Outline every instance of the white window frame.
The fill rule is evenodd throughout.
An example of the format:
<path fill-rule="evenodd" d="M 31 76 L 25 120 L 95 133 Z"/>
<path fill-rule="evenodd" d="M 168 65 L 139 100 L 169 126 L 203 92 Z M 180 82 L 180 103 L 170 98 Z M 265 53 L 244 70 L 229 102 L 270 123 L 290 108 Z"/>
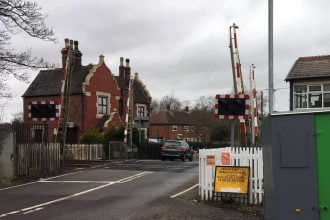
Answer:
<path fill-rule="evenodd" d="M 178 126 L 176 125 L 172 125 L 171 127 L 171 131 L 178 131 Z"/>
<path fill-rule="evenodd" d="M 140 117 L 145 117 L 146 113 L 145 115 L 145 106 L 137 106 L 137 116 Z"/>
<path fill-rule="evenodd" d="M 148 115 L 147 106 L 148 105 L 142 104 L 137 104 L 135 105 L 136 107 L 136 116 L 140 116 L 139 111 L 139 107 L 143 107 L 144 109 L 144 115 L 141 117 L 146 117 Z"/>
<path fill-rule="evenodd" d="M 183 140 L 183 134 L 177 134 L 177 139 L 179 140 Z"/>
<path fill-rule="evenodd" d="M 330 82 L 312 82 L 308 83 L 294 83 L 293 86 L 292 96 L 293 104 L 292 102 L 293 110 L 309 109 L 310 110 L 315 109 L 326 108 L 330 108 L 330 107 L 324 107 L 324 94 L 330 94 L 330 91 L 324 91 L 324 85 L 326 84 L 330 84 Z M 321 102 L 322 106 L 320 107 L 310 107 L 309 96 L 312 94 L 320 94 L 321 92 Z M 297 94 L 306 95 L 306 107 L 298 107 L 294 104 L 296 104 L 296 95 L 299 95 Z M 295 87 L 298 86 L 302 86 L 302 85 L 307 87 L 306 92 L 302 93 L 296 93 L 295 91 Z M 311 91 L 309 90 L 311 86 L 321 86 L 321 91 Z"/>
<path fill-rule="evenodd" d="M 184 126 L 184 130 L 185 132 L 189 132 L 189 126 Z"/>
<path fill-rule="evenodd" d="M 109 93 L 100 92 L 96 92 L 96 116 L 97 118 L 101 118 L 105 115 L 110 115 L 111 111 L 110 113 L 111 100 L 110 97 L 111 99 L 111 94 Z M 102 113 L 99 113 L 98 108 L 98 101 L 100 96 L 102 97 L 106 97 L 107 99 L 107 110 L 106 114 Z"/>

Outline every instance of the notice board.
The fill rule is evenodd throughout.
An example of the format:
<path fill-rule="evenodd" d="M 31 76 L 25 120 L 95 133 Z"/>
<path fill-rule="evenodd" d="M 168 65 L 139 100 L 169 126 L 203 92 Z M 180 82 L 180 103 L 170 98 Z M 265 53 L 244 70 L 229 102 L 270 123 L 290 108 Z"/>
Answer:
<path fill-rule="evenodd" d="M 249 190 L 249 184 L 250 168 L 245 166 L 240 167 L 232 166 L 216 166 L 215 172 L 214 191 L 220 193 L 236 193 L 247 194 Z"/>

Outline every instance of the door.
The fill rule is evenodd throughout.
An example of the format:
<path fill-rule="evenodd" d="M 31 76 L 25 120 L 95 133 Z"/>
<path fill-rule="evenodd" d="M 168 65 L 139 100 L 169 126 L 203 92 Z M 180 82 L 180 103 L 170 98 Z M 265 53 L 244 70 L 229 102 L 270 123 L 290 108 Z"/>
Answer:
<path fill-rule="evenodd" d="M 320 212 L 320 220 L 329 220 L 330 218 L 330 174 L 329 170 L 330 164 L 330 114 L 316 114 L 315 117 L 316 136 L 317 156 L 317 167 L 318 177 L 319 199 L 319 206 L 318 208 Z"/>
<path fill-rule="evenodd" d="M 271 117 L 270 127 L 268 131 L 271 132 L 270 141 L 271 139 L 271 158 L 265 158 L 265 160 L 271 160 L 264 165 L 272 166 L 272 174 L 266 174 L 265 178 L 265 189 L 268 195 L 265 194 L 266 198 L 267 220 L 319 220 L 319 211 L 314 207 L 318 207 L 318 194 L 317 169 L 315 139 L 314 130 L 315 120 L 313 114 L 294 114 L 290 115 L 280 115 Z"/>

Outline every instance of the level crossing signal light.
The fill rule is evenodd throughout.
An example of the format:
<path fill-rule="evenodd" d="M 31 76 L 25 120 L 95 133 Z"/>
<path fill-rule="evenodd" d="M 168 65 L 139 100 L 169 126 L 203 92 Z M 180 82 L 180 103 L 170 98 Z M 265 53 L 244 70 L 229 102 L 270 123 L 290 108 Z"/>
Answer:
<path fill-rule="evenodd" d="M 215 112 L 215 117 L 218 119 L 242 119 L 247 120 L 249 119 L 249 115 L 250 103 L 249 95 L 245 94 L 241 95 L 216 95 L 216 99 Z"/>

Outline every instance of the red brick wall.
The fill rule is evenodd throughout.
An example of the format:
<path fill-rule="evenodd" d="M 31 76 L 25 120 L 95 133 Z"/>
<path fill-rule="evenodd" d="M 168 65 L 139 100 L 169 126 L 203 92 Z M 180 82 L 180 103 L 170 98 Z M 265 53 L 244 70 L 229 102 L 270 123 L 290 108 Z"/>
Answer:
<path fill-rule="evenodd" d="M 119 111 L 119 101 L 117 97 L 121 96 L 120 95 L 120 91 L 117 86 L 117 84 L 110 70 L 106 66 L 103 61 L 94 72 L 92 77 L 90 77 L 88 85 L 85 85 L 85 91 L 87 95 L 74 95 L 70 97 L 70 110 L 69 117 L 68 121 L 73 122 L 78 127 L 77 132 L 78 141 L 82 133 L 90 129 L 95 128 L 98 123 L 100 119 L 96 117 L 97 111 L 97 96 L 96 92 L 110 93 L 110 113 Z M 41 97 L 25 98 L 23 99 L 24 119 L 25 122 L 33 122 L 31 118 L 28 117 L 28 103 L 34 101 L 52 101 L 60 103 L 60 96 L 49 96 L 47 97 Z M 53 138 L 54 128 L 57 128 L 58 118 L 56 118 L 55 121 L 51 121 L 47 120 L 49 128 L 50 139 L 52 142 Z M 116 117 L 114 119 L 114 124 L 117 126 L 121 124 L 120 118 Z"/>
<path fill-rule="evenodd" d="M 54 101 L 55 103 L 59 103 L 59 97 L 57 96 L 50 96 L 46 97 L 35 97 L 23 98 L 23 110 L 24 122 L 31 123 L 36 121 L 31 120 L 33 119 L 27 116 L 29 112 L 28 109 L 28 105 L 32 103 L 34 101 L 38 102 L 45 101 Z M 53 138 L 54 128 L 58 127 L 57 126 L 57 119 L 56 117 L 54 121 L 50 121 L 49 119 L 46 119 L 46 123 L 48 124 L 48 132 L 49 136 L 48 139 L 53 142 Z M 42 122 L 42 120 L 40 119 L 36 122 Z"/>
<path fill-rule="evenodd" d="M 197 130 L 193 131 L 191 130 L 191 126 L 189 126 L 189 131 L 184 131 L 184 125 L 177 125 L 177 131 L 172 131 L 172 126 L 170 125 L 159 125 L 151 124 L 150 127 L 149 132 L 150 130 L 150 137 L 162 137 L 166 139 L 177 139 L 177 135 L 182 133 L 183 139 L 190 138 L 198 138 L 198 135 L 196 131 Z M 208 141 L 209 141 L 209 131 L 208 127 L 205 131 L 205 140 Z"/>
<path fill-rule="evenodd" d="M 117 84 L 111 72 L 103 62 L 95 71 L 92 76 L 89 80 L 89 83 L 85 85 L 85 90 L 90 96 L 85 96 L 85 118 L 84 127 L 86 131 L 95 127 L 100 119 L 96 117 L 97 113 L 97 92 L 109 93 L 111 94 L 110 99 L 110 113 L 119 111 L 119 100 L 115 97 L 120 97 L 120 91 L 117 86 Z"/>

